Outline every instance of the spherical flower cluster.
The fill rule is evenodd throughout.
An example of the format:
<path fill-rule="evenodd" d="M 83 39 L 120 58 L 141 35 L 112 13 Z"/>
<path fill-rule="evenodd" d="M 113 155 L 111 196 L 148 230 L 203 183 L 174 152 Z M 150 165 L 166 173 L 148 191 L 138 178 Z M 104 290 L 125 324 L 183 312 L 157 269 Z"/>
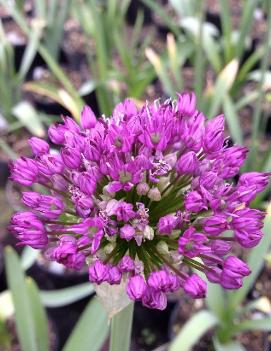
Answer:
<path fill-rule="evenodd" d="M 12 180 L 28 188 L 38 182 L 45 192 L 23 191 L 21 200 L 28 209 L 13 215 L 10 228 L 22 245 L 29 245 L 34 248 L 46 250 L 47 257 L 73 269 L 79 270 L 88 262 L 90 281 L 97 284 L 126 284 L 126 292 L 130 299 L 139 300 L 148 308 L 165 309 L 167 302 L 166 294 L 182 289 L 193 298 L 203 298 L 206 293 L 206 281 L 195 272 L 203 272 L 208 280 L 228 289 L 240 288 L 244 277 L 250 274 L 249 266 L 231 253 L 234 242 L 248 249 L 258 244 L 262 237 L 264 213 L 249 207 L 249 203 L 267 186 L 270 174 L 253 172 L 242 174 L 236 184 L 230 179 L 236 176 L 245 160 L 248 149 L 236 145 L 229 147 L 224 135 L 224 116 L 220 115 L 208 121 L 202 113 L 196 109 L 196 100 L 194 94 L 179 94 L 176 101 L 146 103 L 140 110 L 128 99 L 116 106 L 111 117 L 97 119 L 90 108 L 86 106 L 81 113 L 81 127 L 71 118 L 63 116 L 63 122 L 52 125 L 48 132 L 50 140 L 59 147 L 51 151 L 48 143 L 36 137 L 29 139 L 35 158 L 22 157 L 11 165 Z"/>

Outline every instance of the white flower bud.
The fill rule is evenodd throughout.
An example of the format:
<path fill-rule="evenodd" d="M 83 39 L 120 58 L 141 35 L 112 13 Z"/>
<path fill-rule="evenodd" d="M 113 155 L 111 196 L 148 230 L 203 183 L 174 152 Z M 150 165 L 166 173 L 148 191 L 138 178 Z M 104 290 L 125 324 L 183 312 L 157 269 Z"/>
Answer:
<path fill-rule="evenodd" d="M 156 246 L 156 248 L 158 252 L 159 253 L 165 255 L 163 254 L 167 255 L 169 254 L 169 250 L 168 246 L 165 241 L 159 241 Z"/>
<path fill-rule="evenodd" d="M 154 236 L 154 231 L 152 227 L 148 225 L 147 224 L 143 232 L 143 234 L 144 238 L 148 240 L 153 240 Z"/>
<path fill-rule="evenodd" d="M 161 194 L 158 188 L 157 187 L 153 187 L 155 188 L 150 189 L 148 193 L 148 196 L 151 200 L 156 201 L 160 201 L 161 199 Z"/>

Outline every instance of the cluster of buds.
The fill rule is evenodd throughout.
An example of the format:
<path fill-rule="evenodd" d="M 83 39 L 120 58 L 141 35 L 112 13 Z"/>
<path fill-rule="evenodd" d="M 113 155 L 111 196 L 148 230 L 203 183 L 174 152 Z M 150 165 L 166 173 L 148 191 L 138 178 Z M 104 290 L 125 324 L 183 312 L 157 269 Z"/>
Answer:
<path fill-rule="evenodd" d="M 129 98 L 116 106 L 111 117 L 96 118 L 90 107 L 86 106 L 81 113 L 81 127 L 71 118 L 63 116 L 63 122 L 52 125 L 48 132 L 51 142 L 60 146 L 51 151 L 48 142 L 35 137 L 29 139 L 35 158 L 19 158 L 11 165 L 12 180 L 28 188 L 37 183 L 43 187 L 44 193 L 28 191 L 22 193 L 22 202 L 29 210 L 12 215 L 10 228 L 21 244 L 44 250 L 48 259 L 56 261 L 71 269 L 80 270 L 87 263 L 90 281 L 96 284 L 125 284 L 127 294 L 131 300 L 139 300 L 148 308 L 165 309 L 167 302 L 166 294 L 182 290 L 194 298 L 203 298 L 206 293 L 206 280 L 195 271 L 203 272 L 208 280 L 228 289 L 240 288 L 244 277 L 250 274 L 249 266 L 231 253 L 233 244 L 238 244 L 248 249 L 258 244 L 262 237 L 264 213 L 256 209 L 249 208 L 249 204 L 268 184 L 270 174 L 253 172 L 242 174 L 237 183 L 230 179 L 237 175 L 249 151 L 244 147 L 235 145 L 230 147 L 224 136 L 224 119 L 223 114 L 207 121 L 203 113 L 197 110 L 195 94 L 179 94 L 175 101 L 147 103 L 139 110 Z"/>

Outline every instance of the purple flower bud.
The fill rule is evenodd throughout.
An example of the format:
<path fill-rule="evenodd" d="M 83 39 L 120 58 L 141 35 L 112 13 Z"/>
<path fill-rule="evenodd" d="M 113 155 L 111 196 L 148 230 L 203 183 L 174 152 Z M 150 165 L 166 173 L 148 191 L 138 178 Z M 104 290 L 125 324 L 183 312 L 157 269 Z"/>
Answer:
<path fill-rule="evenodd" d="M 216 117 L 207 122 L 205 129 L 205 133 L 203 145 L 204 151 L 207 153 L 212 153 L 221 150 L 222 147 L 224 142 L 224 115 L 220 115 Z"/>
<path fill-rule="evenodd" d="M 57 123 L 52 125 L 51 125 L 48 130 L 48 135 L 51 141 L 56 144 L 63 144 L 65 140 L 65 133 L 66 129 L 63 124 Z"/>
<path fill-rule="evenodd" d="M 262 192 L 267 186 L 269 182 L 270 174 L 271 173 L 248 172 L 250 173 L 243 173 L 240 177 L 238 183 L 238 185 L 246 187 L 248 189 L 255 187 L 257 192 Z"/>
<path fill-rule="evenodd" d="M 34 154 L 38 156 L 40 156 L 49 152 L 49 144 L 45 141 L 44 140 L 37 137 L 33 137 L 29 139 L 29 143 L 31 147 Z"/>
<path fill-rule="evenodd" d="M 89 173 L 83 172 L 85 173 L 81 173 L 78 177 L 78 185 L 80 189 L 83 193 L 87 195 L 93 195 L 96 189 L 96 182 L 91 175 L 87 174 Z"/>
<path fill-rule="evenodd" d="M 213 268 L 209 270 L 206 270 L 205 274 L 208 280 L 213 283 L 220 283 L 221 279 L 221 275 L 222 271 L 220 268 L 216 267 Z"/>
<path fill-rule="evenodd" d="M 96 123 L 97 122 L 96 117 L 90 106 L 85 105 L 81 113 L 81 124 L 84 129 L 91 129 L 95 127 Z"/>
<path fill-rule="evenodd" d="M 89 267 L 89 278 L 90 282 L 97 283 L 95 284 L 100 284 L 108 280 L 109 270 L 109 269 L 108 265 L 99 260 L 94 261 Z"/>
<path fill-rule="evenodd" d="M 169 287 L 169 274 L 168 272 L 164 270 L 160 270 L 160 271 L 151 272 L 149 276 L 147 281 L 148 285 L 156 290 L 167 292 Z"/>
<path fill-rule="evenodd" d="M 28 245 L 34 248 L 38 249 L 42 249 L 47 245 L 48 241 L 46 230 L 43 223 L 31 212 L 18 212 L 12 216 L 11 220 L 11 224 L 9 228 L 10 230 L 20 242 L 18 245 Z"/>
<path fill-rule="evenodd" d="M 53 185 L 54 189 L 65 192 L 67 190 L 68 186 L 68 182 L 64 179 L 62 175 L 57 174 L 53 174 L 50 179 Z"/>
<path fill-rule="evenodd" d="M 205 233 L 215 236 L 218 235 L 226 230 L 228 226 L 227 218 L 223 215 L 219 214 L 209 217 L 205 218 L 201 221 L 202 225 L 202 229 L 203 229 Z"/>
<path fill-rule="evenodd" d="M 41 157 L 41 161 L 38 164 L 40 172 L 44 173 L 46 175 L 60 174 L 63 173 L 65 167 L 60 156 L 61 155 L 55 155 L 47 154 L 49 155 L 44 155 Z"/>
<path fill-rule="evenodd" d="M 199 166 L 199 161 L 194 151 L 189 151 L 181 156 L 178 160 L 176 164 L 176 169 L 179 174 L 194 174 L 197 170 Z"/>
<path fill-rule="evenodd" d="M 185 204 L 184 202 L 185 208 L 188 212 L 189 211 L 197 213 L 204 209 L 205 209 L 209 208 L 207 207 L 204 200 L 202 196 L 199 192 L 195 191 L 190 191 L 185 197 Z"/>
<path fill-rule="evenodd" d="M 192 117 L 195 114 L 196 110 L 196 97 L 194 93 L 184 93 L 182 94 L 176 94 L 178 95 L 178 99 L 177 103 L 178 109 L 179 114 L 182 116 Z"/>
<path fill-rule="evenodd" d="M 156 290 L 150 287 L 148 287 L 145 292 L 142 298 L 142 304 L 147 307 L 153 309 L 163 310 L 166 308 L 167 304 L 167 298 L 165 294 L 163 292 L 159 291 Z"/>
<path fill-rule="evenodd" d="M 143 196 L 147 195 L 148 191 L 149 193 L 150 188 L 148 184 L 146 183 L 139 183 L 136 188 L 138 196 L 139 195 L 145 195 Z"/>
<path fill-rule="evenodd" d="M 198 298 L 204 298 L 206 294 L 207 286 L 206 282 L 200 278 L 197 274 L 193 273 L 190 277 L 188 277 L 184 283 L 183 288 L 185 292 L 195 299 Z"/>
<path fill-rule="evenodd" d="M 81 154 L 79 150 L 75 148 L 62 148 L 61 151 L 61 155 L 63 162 L 66 166 L 67 167 L 71 169 L 78 169 L 82 162 L 81 158 Z"/>
<path fill-rule="evenodd" d="M 53 196 L 45 195 L 40 194 L 35 192 L 23 192 L 23 196 L 22 199 L 24 204 L 29 207 L 36 211 L 41 215 L 49 219 L 55 219 L 59 217 L 63 212 L 64 208 L 64 205 L 62 201 L 58 198 Z"/>
<path fill-rule="evenodd" d="M 239 244 L 244 247 L 247 248 L 251 248 L 256 246 L 261 240 L 263 236 L 263 232 L 260 230 L 254 231 L 240 231 L 236 230 L 234 234 L 234 236 Z"/>
<path fill-rule="evenodd" d="M 108 273 L 109 275 L 108 280 L 109 284 L 113 285 L 114 284 L 120 284 L 122 276 L 120 270 L 115 266 L 114 266 L 110 268 Z"/>
<path fill-rule="evenodd" d="M 229 242 L 222 240 L 214 240 L 211 245 L 211 249 L 214 254 L 219 256 L 223 256 L 227 254 L 228 254 L 231 249 L 231 244 Z"/>
<path fill-rule="evenodd" d="M 126 255 L 122 257 L 118 264 L 118 268 L 119 268 L 121 272 L 131 272 L 135 269 L 135 265 L 134 262 L 131 257 Z"/>
<path fill-rule="evenodd" d="M 168 277 L 169 281 L 168 286 L 168 292 L 174 292 L 179 290 L 182 285 L 182 283 L 180 279 L 176 274 L 170 273 Z"/>
<path fill-rule="evenodd" d="M 225 288 L 226 289 L 238 289 L 242 287 L 243 282 L 241 278 L 234 278 L 227 275 L 222 272 L 221 276 L 220 281 L 221 286 Z"/>
<path fill-rule="evenodd" d="M 263 226 L 263 220 L 265 216 L 264 212 L 263 212 L 259 210 L 247 208 L 243 208 L 245 209 L 238 210 L 234 212 L 231 224 L 231 226 L 234 230 L 239 231 L 246 231 L 248 227 L 250 231 L 253 232 L 260 230 Z"/>
<path fill-rule="evenodd" d="M 169 235 L 170 235 L 175 228 L 176 228 L 177 222 L 177 217 L 171 214 L 170 214 L 160 218 L 157 225 L 158 230 L 160 234 Z"/>
<path fill-rule="evenodd" d="M 234 256 L 230 256 L 226 258 L 223 265 L 223 274 L 228 276 L 229 277 L 234 279 L 238 279 L 244 277 L 244 276 L 248 276 L 251 272 L 249 268 L 246 263 Z"/>
<path fill-rule="evenodd" d="M 121 238 L 126 240 L 128 241 L 132 239 L 135 235 L 135 231 L 134 227 L 130 226 L 132 225 L 126 224 L 120 229 L 120 236 Z"/>
<path fill-rule="evenodd" d="M 39 173 L 39 169 L 37 165 L 36 161 L 33 160 L 25 157 L 22 157 L 10 164 L 11 175 L 10 179 L 24 186 L 30 186 L 34 184 L 37 180 Z"/>
<path fill-rule="evenodd" d="M 126 286 L 126 290 L 127 294 L 131 300 L 140 300 L 145 292 L 147 287 L 147 286 L 144 279 L 141 275 L 137 275 L 130 277 Z"/>

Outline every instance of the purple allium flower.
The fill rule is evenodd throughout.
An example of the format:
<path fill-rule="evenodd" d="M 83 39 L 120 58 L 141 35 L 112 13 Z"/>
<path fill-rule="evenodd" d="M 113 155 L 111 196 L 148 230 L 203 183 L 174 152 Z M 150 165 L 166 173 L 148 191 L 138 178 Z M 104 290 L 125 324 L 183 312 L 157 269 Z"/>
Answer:
<path fill-rule="evenodd" d="M 205 297 L 207 289 L 207 285 L 205 281 L 198 276 L 197 274 L 193 273 L 192 275 L 188 277 L 184 283 L 183 287 L 185 292 L 190 295 L 194 298 L 201 298 Z"/>
<path fill-rule="evenodd" d="M 208 280 L 228 289 L 236 289 L 242 286 L 243 280 L 251 271 L 246 264 L 231 254 L 232 247 L 238 244 L 246 248 L 257 246 L 263 235 L 262 230 L 265 213 L 249 207 L 252 200 L 268 185 L 270 173 L 251 172 L 242 174 L 237 184 L 230 179 L 238 174 L 248 152 L 247 148 L 237 145 L 229 147 L 224 134 L 224 119 L 222 115 L 207 121 L 203 113 L 197 110 L 195 93 L 178 94 L 177 101 L 147 103 L 139 109 L 129 98 L 116 106 L 110 119 L 103 116 L 98 119 L 88 105 L 82 110 L 80 127 L 72 118 L 62 116 L 62 122 L 50 126 L 48 133 L 50 140 L 59 146 L 57 151 L 51 150 L 47 142 L 35 137 L 29 140 L 34 158 L 20 158 L 11 164 L 11 180 L 25 187 L 40 184 L 41 193 L 23 189 L 22 201 L 28 212 L 19 212 L 12 217 L 10 229 L 21 245 L 28 245 L 38 249 L 44 249 L 46 257 L 73 269 L 80 269 L 87 263 L 89 267 L 89 280 L 97 284 L 125 284 L 128 297 L 133 300 L 141 300 L 144 305 L 150 308 L 164 309 L 167 303 L 166 294 L 182 289 L 193 298 L 205 297 L 206 291 L 206 282 L 193 272 L 192 268 L 203 272 Z"/>
<path fill-rule="evenodd" d="M 48 143 L 42 139 L 41 139 L 37 137 L 33 137 L 29 139 L 29 143 L 33 152 L 36 156 L 40 156 L 49 152 L 50 147 Z"/>
<path fill-rule="evenodd" d="M 12 233 L 14 233 L 19 242 L 18 245 L 28 245 L 36 249 L 41 249 L 45 247 L 48 243 L 48 239 L 45 227 L 43 223 L 34 213 L 30 212 L 18 212 L 12 216 L 11 221 L 10 229 Z"/>
<path fill-rule="evenodd" d="M 109 277 L 109 268 L 107 264 L 105 264 L 99 260 L 98 260 L 89 265 L 89 280 L 94 283 L 99 284 L 100 284 L 107 281 Z"/>
<path fill-rule="evenodd" d="M 177 224 L 177 217 L 174 215 L 171 214 L 164 216 L 159 219 L 157 227 L 160 234 L 170 235 L 175 228 Z"/>
<path fill-rule="evenodd" d="M 147 287 L 146 283 L 144 279 L 141 275 L 137 275 L 130 277 L 126 287 L 126 290 L 129 297 L 133 300 L 140 300 L 144 294 Z"/>

